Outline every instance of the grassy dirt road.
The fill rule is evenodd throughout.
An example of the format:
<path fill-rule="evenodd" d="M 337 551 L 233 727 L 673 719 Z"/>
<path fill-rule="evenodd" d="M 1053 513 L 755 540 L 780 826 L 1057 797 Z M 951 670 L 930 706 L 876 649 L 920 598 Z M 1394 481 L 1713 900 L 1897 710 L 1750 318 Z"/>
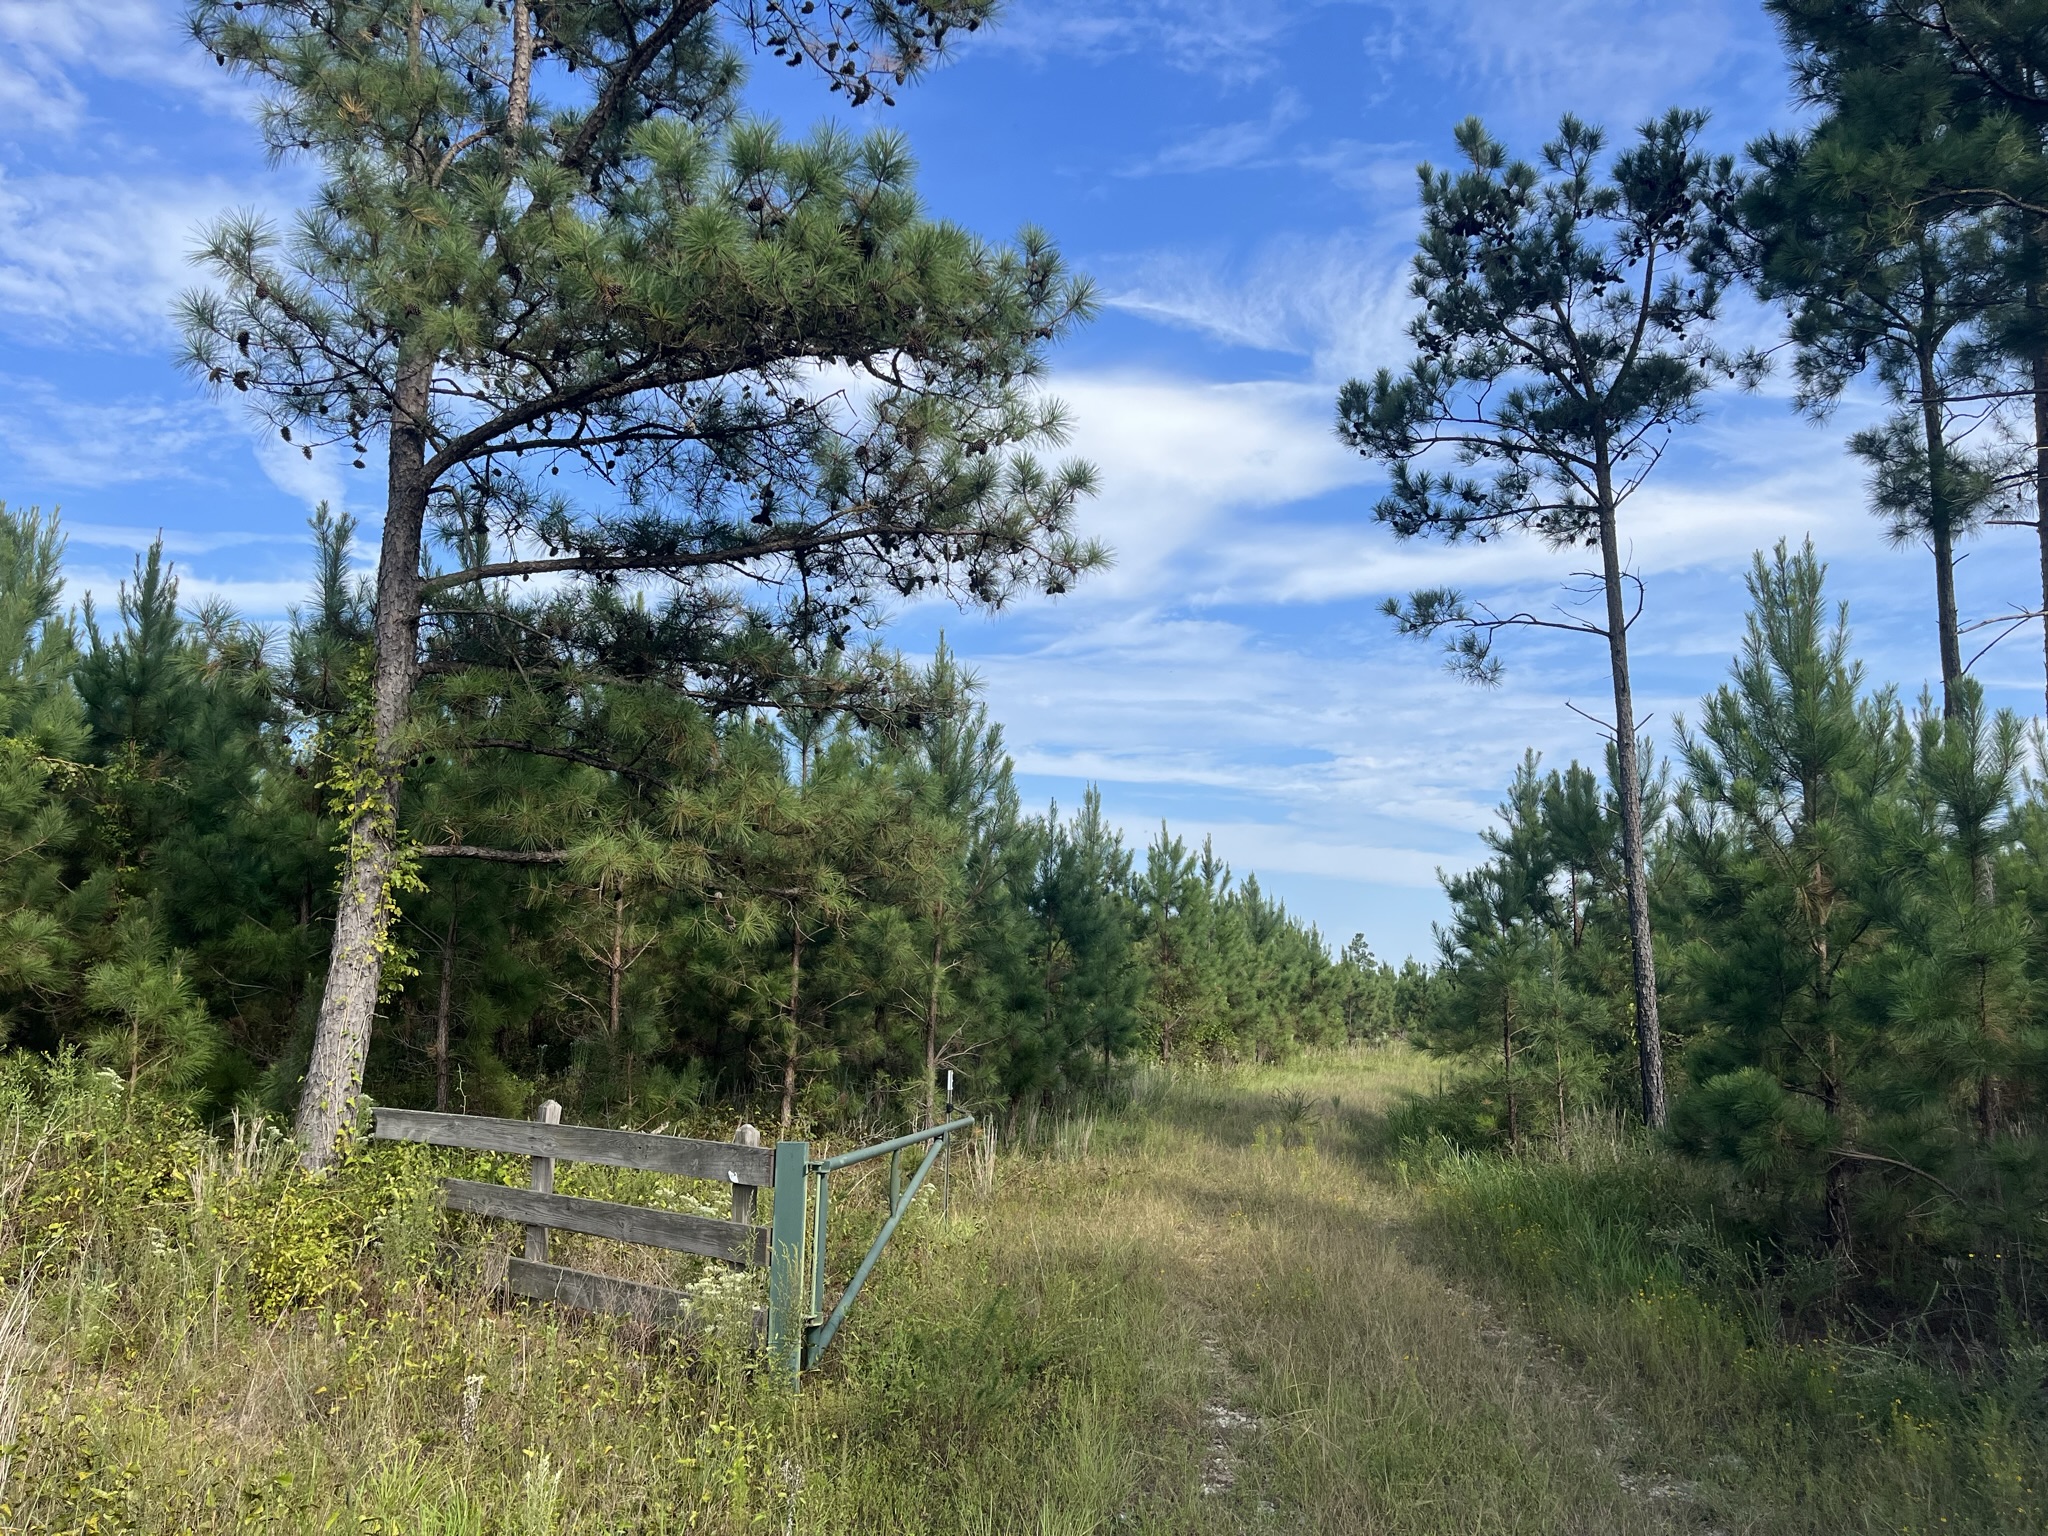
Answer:
<path fill-rule="evenodd" d="M 1714 1529 L 1687 1486 L 1642 1450 L 1625 1402 L 1590 1387 L 1551 1353 L 1413 1254 L 1413 1199 L 1369 1153 L 1380 1112 L 1432 1070 L 1414 1056 L 1384 1052 L 1149 1086 L 1130 1115 L 1061 1125 L 1050 1157 L 1001 1163 L 994 1197 L 931 1241 L 880 1317 L 853 1339 L 836 1379 L 808 1385 L 801 1423 L 813 1460 L 832 1464 L 833 1495 L 806 1503 L 820 1528 L 1088 1532 L 1126 1530 L 1390 1533 L 1634 1533 Z M 914 1406 L 885 1426 L 864 1420 L 878 1393 Z"/>
<path fill-rule="evenodd" d="M 1642 1181 L 1660 1155 L 1618 1137 L 1579 1136 L 1570 1160 L 1431 1157 L 1390 1144 L 1384 1116 L 1437 1069 L 1392 1048 L 1228 1073 L 1143 1074 L 1127 1111 L 1058 1122 L 1024 1151 L 956 1150 L 949 1221 L 936 1188 L 918 1198 L 827 1360 L 794 1394 L 762 1372 L 752 1340 L 759 1275 L 654 1275 L 697 1287 L 699 1326 L 690 1336 L 501 1298 L 491 1277 L 518 1231 L 446 1217 L 432 1197 L 449 1155 L 374 1147 L 334 1189 L 279 1168 L 260 1179 L 230 1179 L 231 1152 L 194 1134 L 137 1152 L 118 1103 L 20 1141 L 50 1162 L 36 1188 L 19 1169 L 0 1186 L 79 1212 L 60 1262 L 5 1250 L 34 1226 L 19 1210 L 0 1224 L 0 1256 L 28 1277 L 0 1297 L 0 1536 L 148 1536 L 315 1531 L 364 1536 L 1115 1536 L 1119 1533 L 1329 1533 L 1333 1536 L 1703 1532 L 1771 1536 L 2043 1532 L 2041 1378 L 2020 1367 L 1982 1389 L 1832 1340 L 1781 1343 L 1691 1288 L 1659 1189 Z M 295 1278 L 350 1189 L 382 1213 L 325 1301 L 281 1306 L 254 1282 Z M 884 1217 L 880 1164 L 834 1188 L 832 1276 L 843 1282 Z M 578 1250 L 569 1261 L 602 1267 L 631 1255 Z"/>

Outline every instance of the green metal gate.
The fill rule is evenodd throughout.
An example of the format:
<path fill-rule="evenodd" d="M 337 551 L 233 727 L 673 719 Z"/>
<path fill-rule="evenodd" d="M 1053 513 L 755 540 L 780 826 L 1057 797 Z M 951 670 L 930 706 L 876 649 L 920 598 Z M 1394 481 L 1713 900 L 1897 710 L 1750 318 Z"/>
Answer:
<path fill-rule="evenodd" d="M 927 1129 L 836 1156 L 811 1160 L 807 1141 L 782 1141 L 774 1149 L 774 1205 L 770 1242 L 768 1345 L 771 1357 L 792 1381 L 816 1364 L 842 1324 L 911 1203 L 940 1159 L 948 1154 L 951 1136 L 975 1124 L 970 1114 Z M 891 1160 L 889 1216 L 828 1315 L 824 1309 L 831 1174 L 885 1156 Z M 927 1148 L 906 1186 L 901 1176 L 904 1154 L 920 1146 Z"/>
<path fill-rule="evenodd" d="M 688 1294 L 548 1263 L 548 1232 L 556 1229 L 687 1252 L 746 1267 L 768 1266 L 767 1345 L 773 1368 L 793 1384 L 818 1361 L 840 1328 L 913 1200 L 949 1150 L 951 1136 L 976 1124 L 972 1115 L 839 1155 L 812 1160 L 807 1141 L 787 1140 L 766 1149 L 748 1125 L 730 1143 L 559 1123 L 560 1107 L 548 1100 L 529 1122 L 416 1110 L 376 1109 L 372 1137 L 529 1157 L 530 1189 L 448 1178 L 441 1182 L 447 1208 L 523 1223 L 527 1230 L 524 1256 L 510 1260 L 505 1285 L 517 1295 L 657 1321 L 685 1319 Z M 734 1217 L 724 1220 L 553 1193 L 556 1161 L 594 1162 L 717 1182 L 731 1187 Z M 824 1306 L 831 1174 L 883 1157 L 890 1158 L 889 1215 L 828 1315 Z M 753 1224 L 755 1190 L 766 1187 L 774 1197 L 769 1227 Z M 905 1157 L 921 1147 L 925 1150 L 906 1184 L 902 1176 Z"/>

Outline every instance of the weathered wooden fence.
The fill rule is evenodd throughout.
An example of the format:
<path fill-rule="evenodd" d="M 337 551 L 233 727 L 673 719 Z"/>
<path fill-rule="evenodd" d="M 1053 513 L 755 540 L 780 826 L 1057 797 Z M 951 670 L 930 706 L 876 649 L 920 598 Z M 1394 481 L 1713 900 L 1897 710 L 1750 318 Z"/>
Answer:
<path fill-rule="evenodd" d="M 514 1294 L 657 1322 L 680 1322 L 687 1317 L 688 1293 L 552 1264 L 547 1256 L 551 1229 L 694 1254 L 739 1266 L 768 1268 L 767 1342 L 770 1358 L 793 1381 L 818 1359 L 833 1338 L 913 1199 L 956 1132 L 974 1124 L 972 1115 L 836 1157 L 811 1160 L 807 1142 L 790 1140 L 763 1148 L 756 1128 L 742 1124 L 731 1143 L 560 1123 L 560 1106 L 550 1099 L 530 1121 L 378 1107 L 374 1115 L 372 1138 L 526 1156 L 531 1160 L 529 1189 L 453 1178 L 441 1181 L 446 1208 L 525 1224 L 524 1257 L 509 1260 L 505 1286 Z M 828 1316 L 823 1305 L 830 1173 L 883 1156 L 891 1157 L 889 1217 Z M 728 1220 L 554 1193 L 556 1161 L 593 1163 L 718 1182 L 730 1187 L 733 1216 Z M 916 1146 L 926 1152 L 906 1187 L 900 1170 L 903 1154 Z M 771 1190 L 770 1226 L 755 1223 L 756 1190 Z"/>

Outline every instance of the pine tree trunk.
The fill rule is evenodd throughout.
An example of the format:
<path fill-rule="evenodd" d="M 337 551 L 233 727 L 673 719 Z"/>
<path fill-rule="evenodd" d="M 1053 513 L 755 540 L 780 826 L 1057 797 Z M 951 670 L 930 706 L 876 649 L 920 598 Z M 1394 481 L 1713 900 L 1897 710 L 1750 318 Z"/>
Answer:
<path fill-rule="evenodd" d="M 1520 1150 L 1518 1116 L 1513 1080 L 1513 1056 L 1512 1049 L 1513 1015 L 1511 994 L 1503 994 L 1503 1027 L 1502 1032 L 1504 1071 L 1503 1083 L 1511 1150 L 1514 1155 L 1519 1156 Z"/>
<path fill-rule="evenodd" d="M 1553 1041 L 1556 1070 L 1556 1123 L 1555 1140 L 1558 1155 L 1561 1161 L 1567 1154 L 1567 1104 L 1566 1081 L 1560 1044 Z"/>
<path fill-rule="evenodd" d="M 534 41 L 529 0 L 513 0 L 512 29 L 512 64 L 507 94 L 505 120 L 507 130 L 515 134 L 524 128 L 528 115 L 534 52 Z"/>
<path fill-rule="evenodd" d="M 608 1025 L 612 1048 L 616 1051 L 621 1040 L 622 984 L 625 966 L 623 948 L 623 920 L 624 900 L 622 888 L 614 891 L 614 923 L 611 947 L 607 962 L 608 980 Z"/>
<path fill-rule="evenodd" d="M 342 1127 L 352 1118 L 371 1039 L 390 915 L 386 892 L 397 862 L 396 811 L 402 768 L 397 747 L 418 668 L 417 637 L 421 597 L 420 558 L 428 491 L 425 431 L 433 371 L 431 360 L 417 358 L 401 364 L 389 442 L 387 506 L 381 542 L 372 644 L 371 746 L 380 779 L 350 831 L 350 847 L 331 944 L 329 967 L 294 1125 L 302 1165 L 313 1171 L 333 1162 Z"/>
<path fill-rule="evenodd" d="M 1830 1165 L 1826 1175 L 1824 1204 L 1828 1246 L 1837 1257 L 1847 1259 L 1853 1255 L 1853 1227 L 1849 1200 L 1851 1167 L 1847 1160 L 1837 1160 Z"/>
<path fill-rule="evenodd" d="M 1979 1080 L 1977 1114 L 1982 1138 L 1987 1144 L 1997 1138 L 2002 1119 L 2002 1085 L 1995 1072 L 1987 1071 Z M 1977 960 L 1978 982 L 1977 1007 L 1980 1037 L 1988 1054 L 1995 1054 L 2004 1043 L 1999 1037 L 2001 1032 L 1993 1020 L 1988 984 L 1987 961 L 1981 957 Z M 1996 905 L 1995 872 L 1992 851 L 1988 847 L 1975 854 L 1975 906 L 1988 915 Z"/>
<path fill-rule="evenodd" d="M 441 950 L 434 1050 L 436 1077 L 435 1109 L 441 1112 L 448 1111 L 450 1094 L 450 1036 L 455 942 L 457 930 L 457 918 L 452 910 Z"/>
<path fill-rule="evenodd" d="M 793 936 L 788 1009 L 789 1017 L 789 1034 L 785 1058 L 779 1123 L 781 1132 L 786 1136 L 792 1123 L 797 1083 L 799 1052 L 799 1017 L 801 974 L 801 957 L 803 938 L 800 922 L 793 913 Z"/>
<path fill-rule="evenodd" d="M 1600 536 L 1614 702 L 1624 887 L 1629 930 L 1642 1114 L 1647 1125 L 1658 1130 L 1667 1124 L 1668 1108 L 1643 841 L 1642 789 L 1627 647 L 1627 626 L 1610 464 L 1604 443 L 1599 450 Z"/>
<path fill-rule="evenodd" d="M 936 1081 L 938 1066 L 938 1021 L 942 973 L 944 905 L 940 903 L 935 914 L 932 968 L 925 1025 L 925 1053 L 922 1116 L 922 1124 L 927 1127 L 935 1123 Z"/>
<path fill-rule="evenodd" d="M 1942 433 L 1938 375 L 1931 355 L 1924 352 L 1920 360 L 1922 419 L 1929 484 L 1929 531 L 1935 565 L 1938 635 L 1945 718 L 1953 718 L 1959 707 L 1957 685 L 1962 675 L 1954 570 L 1954 517 L 1951 502 L 1945 440 Z"/>
<path fill-rule="evenodd" d="M 1850 1160 L 1839 1158 L 1830 1163 L 1825 1176 L 1824 1207 L 1828 1245 L 1831 1252 L 1844 1259 L 1851 1256 L 1853 1249 L 1853 1229 L 1849 1197 L 1853 1170 Z M 1826 1053 L 1828 1072 L 1820 1084 L 1820 1096 L 1833 1136 L 1838 1136 L 1842 1109 L 1839 1080 L 1835 1073 L 1838 1066 L 1839 1048 L 1836 1038 L 1829 1034 Z"/>
<path fill-rule="evenodd" d="M 2044 708 L 2048 708 L 2048 349 L 2035 355 L 2032 366 L 2035 448 L 2036 525 L 2041 575 L 2044 659 Z"/>

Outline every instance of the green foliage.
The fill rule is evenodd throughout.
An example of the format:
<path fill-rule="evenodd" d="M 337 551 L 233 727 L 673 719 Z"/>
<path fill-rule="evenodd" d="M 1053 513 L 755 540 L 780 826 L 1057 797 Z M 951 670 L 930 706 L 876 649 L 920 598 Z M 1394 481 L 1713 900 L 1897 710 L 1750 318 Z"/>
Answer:
<path fill-rule="evenodd" d="M 706 7 L 689 16 L 579 1 L 524 10 L 527 44 L 504 8 L 463 3 L 196 0 L 187 13 L 193 40 L 261 95 L 260 130 L 274 154 L 315 163 L 323 190 L 287 233 L 238 215 L 209 232 L 203 255 L 213 286 L 182 301 L 189 369 L 214 389 L 236 391 L 305 455 L 362 458 L 377 437 L 405 469 L 408 532 L 455 561 L 443 570 L 386 572 L 429 610 L 428 644 L 443 659 L 545 670 L 640 663 L 759 698 L 789 672 L 789 647 L 843 644 L 880 597 L 936 587 L 989 606 L 1028 586 L 1060 591 L 1103 557 L 1071 524 L 1091 471 L 1034 457 L 1064 439 L 1064 413 L 1025 386 L 1042 371 L 1044 346 L 1088 316 L 1093 301 L 1040 231 L 995 246 L 924 213 L 901 137 L 831 128 L 797 140 L 739 106 L 743 51 L 771 45 L 855 101 L 895 89 L 992 14 L 985 0 L 832 8 L 785 16 Z M 558 621 L 519 632 L 477 621 L 480 609 L 518 607 L 489 580 L 541 570 L 606 578 L 533 605 Z M 820 372 L 866 362 L 886 384 L 853 400 Z M 624 597 L 608 585 L 622 571 L 669 583 Z"/>
<path fill-rule="evenodd" d="M 1033 1117 L 1078 1099 L 1120 1095 L 1127 1062 L 1141 1051 L 1268 1057 L 1317 1041 L 1402 1028 L 1394 974 L 1363 949 L 1334 964 L 1319 937 L 1206 851 L 1160 908 L 1092 793 L 1077 817 L 1022 815 L 999 730 L 944 647 L 927 668 L 826 650 L 759 709 L 678 694 L 666 678 L 587 675 L 562 693 L 479 667 L 433 678 L 414 712 L 420 747 L 401 817 L 384 826 L 402 852 L 387 891 L 386 1013 L 369 1062 L 368 1088 L 383 1101 L 519 1115 L 548 1093 L 579 1118 L 644 1123 L 689 1119 L 718 1096 L 760 1102 L 782 1123 L 822 1118 L 896 1123 L 931 1116 L 948 1069 L 963 1103 Z M 281 646 L 217 607 L 181 612 L 176 575 L 153 549 L 121 591 L 116 624 L 87 612 L 79 648 L 61 612 L 61 542 L 52 521 L 0 515 L 0 611 L 9 624 L 0 759 L 0 920 L 15 940 L 0 952 L 0 1004 L 17 1045 L 78 1052 L 132 1088 L 186 1098 L 206 1118 L 290 1104 L 335 909 L 334 871 L 370 819 L 389 812 L 366 723 L 364 597 L 351 574 L 353 525 L 322 510 L 313 518 L 317 584 Z M 867 724 L 847 717 L 845 696 L 886 676 L 893 709 Z M 310 1193 L 285 1225 L 326 1222 Z M 627 604 L 605 618 L 622 632 L 649 613 Z M 1201 1017 L 1178 1029 L 1158 999 Z"/>
<path fill-rule="evenodd" d="M 1816 1530 L 1888 1532 L 1911 1517 L 1921 1527 L 2023 1532 L 2041 1529 L 2037 1472 L 2048 1431 L 2042 1408 L 2039 1344 L 1914 1359 L 1896 1336 L 1888 1347 L 1840 1336 L 1842 1272 L 1830 1262 L 1778 1245 L 1772 1204 L 1746 1198 L 1721 1169 L 1662 1149 L 1612 1118 L 1586 1116 L 1562 1159 L 1507 1159 L 1455 1151 L 1443 1140 L 1410 1139 L 1399 1147 L 1399 1171 L 1425 1198 L 1417 1233 L 1427 1252 L 1517 1310 L 1596 1379 L 1628 1384 L 1637 1426 L 1657 1443 L 1661 1456 L 1711 1488 L 1725 1520 L 1754 1501 L 1768 1509 L 1782 1499 Z M 1781 1528 L 1791 1515 L 1753 1511 L 1761 1527 Z M 1428 1124 L 1411 1111 L 1395 1119 L 1411 1135 Z"/>
<path fill-rule="evenodd" d="M 2023 735 L 2011 713 L 1990 711 L 1973 679 L 1958 679 L 1946 713 L 1926 700 L 1912 719 L 1854 663 L 1845 611 L 1829 606 L 1820 560 L 1781 544 L 1748 575 L 1752 611 L 1730 679 L 1677 728 L 1680 785 L 1652 849 L 1670 1030 L 1684 1050 L 1670 1145 L 1695 1161 L 1697 1220 L 1737 1231 L 1754 1255 L 1754 1275 L 1702 1281 L 1707 1292 L 1797 1273 L 1822 1277 L 1799 1304 L 1808 1321 L 1880 1332 L 1911 1324 L 1945 1338 L 2022 1340 L 2041 1325 L 2045 1300 L 2031 1278 L 2047 1254 L 2032 1216 L 2048 1185 L 2048 1146 L 2041 1137 L 2042 979 L 2038 933 L 2040 786 L 2022 778 Z M 1620 1011 L 1627 981 L 1608 960 L 1616 928 L 1608 852 L 1584 834 L 1607 826 L 1582 769 L 1543 778 L 1532 755 L 1512 785 L 1487 864 L 1445 882 L 1453 901 L 1429 1045 L 1463 1060 L 1441 1093 L 1409 1112 L 1404 1133 L 1471 1147 L 1543 1147 L 1566 1159 L 1587 1115 L 1623 1113 L 1629 1060 Z"/>
<path fill-rule="evenodd" d="M 124 1080 L 131 1092 L 141 1085 L 179 1089 L 192 1087 L 211 1068 L 218 1050 L 218 1032 L 185 974 L 186 955 L 165 955 L 153 926 L 146 917 L 125 920 L 115 941 L 113 957 L 95 964 L 85 975 L 84 1001 L 89 1011 L 107 1021 L 85 1037 L 86 1058 L 104 1064 Z"/>
<path fill-rule="evenodd" d="M 1719 251 L 1738 190 L 1732 161 L 1698 149 L 1705 115 L 1675 109 L 1643 126 L 1634 144 L 1608 158 L 1604 131 L 1567 115 L 1535 164 L 1513 159 L 1476 118 L 1457 125 L 1462 169 L 1421 168 L 1422 227 L 1412 287 L 1424 306 L 1409 328 L 1417 353 L 1407 367 L 1348 382 L 1336 402 L 1340 436 L 1393 473 L 1374 516 L 1400 536 L 1483 540 L 1526 529 L 1556 547 L 1593 546 L 1612 533 L 1617 486 L 1648 470 L 1675 428 L 1696 419 L 1701 398 L 1717 379 L 1747 376 L 1755 365 L 1725 353 L 1712 331 L 1731 274 Z M 1498 679 L 1492 640 L 1500 628 L 1538 621 L 1475 608 L 1457 591 L 1436 587 L 1387 604 L 1404 633 L 1450 633 L 1449 665 L 1478 682 Z M 1478 476 L 1432 467 L 1438 459 L 1483 469 Z"/>
<path fill-rule="evenodd" d="M 0 1059 L 0 1120 L 20 1162 L 9 1174 L 10 1264 L 45 1271 L 87 1261 L 111 1266 L 116 1283 L 135 1283 L 134 1267 L 173 1249 L 186 1251 L 191 1272 L 231 1291 L 235 1305 L 272 1319 L 306 1306 L 353 1304 L 424 1272 L 432 1247 L 420 1239 L 437 1219 L 427 1156 L 416 1151 L 357 1148 L 326 1176 L 309 1177 L 298 1168 L 288 1139 L 261 1121 L 233 1123 L 224 1139 L 211 1136 L 181 1103 L 70 1055 L 51 1060 L 16 1054 Z"/>

